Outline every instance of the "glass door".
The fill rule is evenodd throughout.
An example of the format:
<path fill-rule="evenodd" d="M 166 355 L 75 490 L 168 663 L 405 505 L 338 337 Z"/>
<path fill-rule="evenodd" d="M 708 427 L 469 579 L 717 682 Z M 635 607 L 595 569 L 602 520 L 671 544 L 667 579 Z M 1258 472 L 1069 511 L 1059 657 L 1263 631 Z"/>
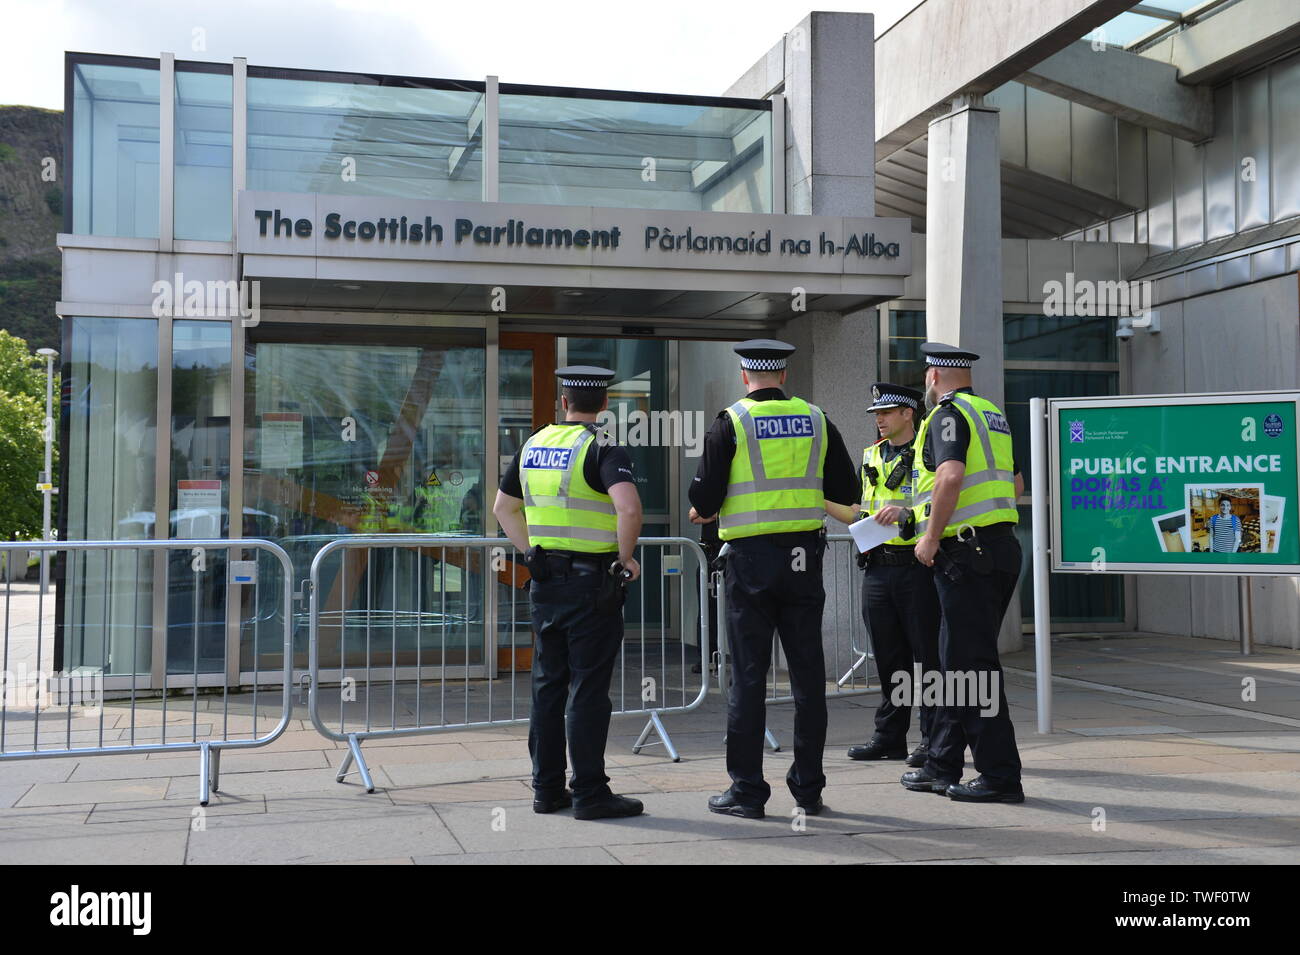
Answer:
<path fill-rule="evenodd" d="M 485 334 L 480 328 L 294 325 L 267 323 L 250 330 L 246 353 L 244 478 L 245 524 L 256 523 L 258 534 L 281 542 L 293 560 L 296 580 L 305 579 L 318 549 L 340 536 L 415 533 L 452 537 L 482 536 L 485 493 Z M 397 548 L 337 552 L 322 568 L 320 646 L 322 667 L 436 665 L 480 667 L 484 664 L 484 581 L 476 552 L 433 545 L 421 549 Z M 276 666 L 280 651 L 275 626 L 250 627 L 241 636 L 241 670 Z M 307 619 L 301 611 L 295 635 L 295 666 L 306 664 Z"/>

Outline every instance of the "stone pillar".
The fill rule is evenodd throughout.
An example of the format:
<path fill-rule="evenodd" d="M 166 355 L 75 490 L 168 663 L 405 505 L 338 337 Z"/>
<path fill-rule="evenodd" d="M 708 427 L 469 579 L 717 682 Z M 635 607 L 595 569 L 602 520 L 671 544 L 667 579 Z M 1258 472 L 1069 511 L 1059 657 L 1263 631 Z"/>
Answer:
<path fill-rule="evenodd" d="M 786 35 L 784 72 L 787 123 L 786 155 L 787 213 L 845 216 L 874 216 L 874 18 L 873 14 L 813 12 Z"/>
<path fill-rule="evenodd" d="M 1005 409 L 999 129 L 998 110 L 983 105 L 981 97 L 958 97 L 949 112 L 929 123 L 926 230 L 926 306 L 927 338 L 974 351 L 982 357 L 973 368 L 973 389 Z M 1005 615 L 999 641 L 1001 651 L 1019 649 L 1023 643 L 1018 595 Z M 1030 462 L 1017 462 L 1024 471 Z"/>

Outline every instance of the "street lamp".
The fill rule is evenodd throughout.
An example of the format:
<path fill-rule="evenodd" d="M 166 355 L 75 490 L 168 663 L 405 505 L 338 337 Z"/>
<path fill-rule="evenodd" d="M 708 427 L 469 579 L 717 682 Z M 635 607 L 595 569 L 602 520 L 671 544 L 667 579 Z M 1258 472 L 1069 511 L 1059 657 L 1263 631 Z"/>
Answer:
<path fill-rule="evenodd" d="M 59 352 L 50 348 L 40 348 L 36 354 L 46 358 L 47 367 L 46 407 L 43 432 L 45 447 L 44 468 L 37 486 L 43 497 L 43 540 L 47 542 L 51 539 L 51 507 L 54 490 L 52 476 L 52 452 L 53 430 L 52 405 L 53 385 L 53 363 Z M 49 583 L 49 551 L 41 551 L 41 595 L 47 594 Z"/>

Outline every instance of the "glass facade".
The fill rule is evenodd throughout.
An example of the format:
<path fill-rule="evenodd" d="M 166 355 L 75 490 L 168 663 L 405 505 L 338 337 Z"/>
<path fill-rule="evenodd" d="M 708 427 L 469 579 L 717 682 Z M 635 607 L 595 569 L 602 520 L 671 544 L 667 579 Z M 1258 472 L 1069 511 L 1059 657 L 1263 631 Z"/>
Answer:
<path fill-rule="evenodd" d="M 231 329 L 225 322 L 176 321 L 173 326 L 171 460 L 169 488 L 170 538 L 194 540 L 229 537 Z M 223 672 L 226 653 L 225 646 L 227 556 L 224 552 L 208 551 L 201 572 L 195 569 L 191 554 L 179 549 L 168 554 L 168 630 L 167 653 L 168 673 Z"/>
<path fill-rule="evenodd" d="M 283 326 L 257 329 L 246 351 L 244 486 L 247 518 L 289 551 L 298 579 L 307 577 L 315 553 L 327 542 L 350 534 L 417 533 L 453 537 L 483 534 L 485 394 L 485 344 L 483 331 L 446 328 L 337 328 Z M 482 664 L 484 576 L 466 551 L 429 547 L 335 556 L 322 576 L 322 666 L 329 668 L 368 659 L 374 664 L 429 662 Z M 241 669 L 276 665 L 280 637 L 268 626 L 255 646 L 249 632 L 241 648 Z M 305 663 L 306 629 L 300 626 L 295 647 Z"/>
<path fill-rule="evenodd" d="M 772 209 L 770 173 L 772 140 L 770 109 L 660 101 L 650 98 L 604 98 L 521 92 L 528 88 L 503 86 L 500 97 L 500 197 L 502 201 L 615 207 L 769 213 Z"/>
<path fill-rule="evenodd" d="M 175 77 L 174 205 L 173 210 L 174 236 L 179 239 L 226 241 L 231 240 L 232 195 L 233 91 L 231 71 L 228 67 L 221 72 L 197 71 L 193 66 L 177 63 Z"/>
<path fill-rule="evenodd" d="M 415 85 L 417 81 L 370 77 L 305 78 L 295 71 L 250 69 L 247 84 L 248 110 L 248 189 L 266 191 L 467 200 L 481 200 L 483 99 L 482 84 Z"/>
<path fill-rule="evenodd" d="M 160 168 L 159 151 L 160 80 L 157 65 L 146 67 L 73 62 L 70 70 L 72 183 L 72 232 L 79 234 L 147 238 L 158 237 Z"/>
<path fill-rule="evenodd" d="M 64 393 L 66 430 L 66 474 L 62 495 L 68 540 L 147 540 L 155 535 L 155 469 L 157 433 L 158 329 L 154 320 L 77 317 L 65 322 L 66 385 Z M 150 672 L 154 557 L 151 553 L 88 551 L 66 557 L 61 566 L 63 608 L 64 666 L 70 671 L 99 671 L 111 675 Z"/>

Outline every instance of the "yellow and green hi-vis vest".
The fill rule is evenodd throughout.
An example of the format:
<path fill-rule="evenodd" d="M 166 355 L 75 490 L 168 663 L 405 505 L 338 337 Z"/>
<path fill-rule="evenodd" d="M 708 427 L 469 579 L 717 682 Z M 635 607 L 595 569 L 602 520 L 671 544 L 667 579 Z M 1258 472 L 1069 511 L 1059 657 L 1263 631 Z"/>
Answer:
<path fill-rule="evenodd" d="M 824 525 L 825 507 L 823 480 L 826 450 L 824 413 L 803 399 L 793 398 L 765 401 L 742 399 L 728 408 L 737 443 L 731 463 L 726 496 L 719 513 L 719 538 L 724 541 L 753 536 L 820 529 Z"/>
<path fill-rule="evenodd" d="M 527 439 L 520 453 L 520 480 L 523 491 L 530 546 L 586 553 L 605 553 L 618 551 L 617 516 L 611 497 L 590 487 L 584 478 L 583 467 L 587 456 L 596 445 L 596 434 L 582 422 L 547 425 Z"/>
<path fill-rule="evenodd" d="M 1019 515 L 1016 506 L 1011 432 L 1004 415 L 994 403 L 983 397 L 965 392 L 954 392 L 942 398 L 935 410 L 948 403 L 966 419 L 971 436 L 966 455 L 964 476 L 955 508 L 941 537 L 955 536 L 963 525 L 978 527 L 1004 522 L 1017 523 Z M 927 469 L 923 461 L 924 441 L 934 416 L 933 410 L 922 422 L 915 440 L 916 453 L 913 472 L 913 501 L 917 536 L 923 535 L 928 524 L 928 512 L 935 483 L 935 472 Z"/>
<path fill-rule="evenodd" d="M 886 438 L 863 450 L 863 496 L 860 509 L 866 514 L 873 513 L 888 505 L 898 505 L 909 508 L 912 504 L 915 468 L 904 483 L 893 491 L 886 486 L 886 480 L 898 459 L 886 462 L 883 455 L 883 448 Z M 905 538 L 897 536 L 885 542 L 891 545 L 913 545 L 918 537 Z M 874 468 L 876 473 L 874 482 L 869 475 L 869 468 Z"/>

